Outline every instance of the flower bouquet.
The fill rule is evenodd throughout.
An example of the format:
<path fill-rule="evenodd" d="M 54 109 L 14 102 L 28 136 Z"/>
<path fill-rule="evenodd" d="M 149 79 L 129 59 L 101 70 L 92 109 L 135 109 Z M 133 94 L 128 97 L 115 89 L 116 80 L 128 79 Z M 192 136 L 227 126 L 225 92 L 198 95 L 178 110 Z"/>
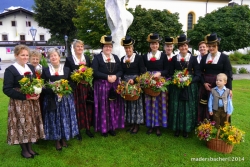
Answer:
<path fill-rule="evenodd" d="M 141 88 L 143 88 L 144 92 L 149 95 L 154 97 L 159 95 L 161 91 L 162 92 L 168 91 L 167 90 L 167 86 L 172 82 L 170 81 L 165 79 L 164 77 L 154 78 L 152 73 L 147 72 L 143 74 L 142 75 L 137 77 L 136 80 L 139 84 L 140 83 Z"/>
<path fill-rule="evenodd" d="M 57 94 L 58 98 L 58 102 L 60 102 L 63 96 L 67 95 L 71 93 L 72 93 L 72 89 L 69 84 L 68 81 L 69 80 L 61 79 L 60 80 L 53 82 L 48 82 L 46 85 L 47 87 L 52 89 L 55 94 Z"/>
<path fill-rule="evenodd" d="M 21 86 L 20 91 L 28 96 L 35 96 L 41 93 L 43 85 L 44 85 L 44 83 L 43 79 L 37 78 L 32 78 L 31 76 L 31 72 L 26 72 L 25 71 L 24 76 L 21 80 L 18 81 L 20 85 Z"/>
<path fill-rule="evenodd" d="M 177 86 L 179 87 L 177 88 L 185 88 L 183 87 L 188 86 L 190 85 L 192 80 L 192 76 L 187 73 L 189 73 L 186 67 L 183 71 L 175 71 L 174 76 L 173 74 L 172 84 L 176 85 Z"/>
<path fill-rule="evenodd" d="M 117 87 L 116 92 L 121 95 L 121 98 L 122 96 L 125 100 L 132 101 L 137 100 L 142 92 L 140 85 L 141 84 L 129 84 L 128 82 L 122 81 L 121 81 Z"/>
<path fill-rule="evenodd" d="M 71 79 L 76 82 L 78 83 L 76 84 L 81 83 L 85 85 L 89 85 L 88 84 L 92 87 L 93 75 L 93 69 L 84 65 L 80 65 L 80 66 L 78 70 L 74 70 L 71 75 Z"/>
<path fill-rule="evenodd" d="M 209 149 L 219 152 L 228 153 L 232 152 L 233 146 L 235 144 L 239 144 L 244 141 L 245 132 L 242 131 L 242 130 L 235 128 L 237 127 L 232 126 L 227 122 L 225 122 L 225 125 L 219 129 L 217 130 L 215 126 L 215 122 L 212 122 L 206 119 L 204 121 L 200 123 L 200 125 L 196 128 L 195 132 L 200 140 L 204 140 L 207 141 L 207 145 Z"/>

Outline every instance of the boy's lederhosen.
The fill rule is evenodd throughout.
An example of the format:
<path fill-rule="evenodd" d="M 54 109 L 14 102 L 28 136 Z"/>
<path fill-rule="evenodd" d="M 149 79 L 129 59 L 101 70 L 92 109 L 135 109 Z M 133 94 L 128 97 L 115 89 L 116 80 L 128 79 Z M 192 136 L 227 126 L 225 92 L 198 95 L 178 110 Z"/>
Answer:
<path fill-rule="evenodd" d="M 214 98 L 213 101 L 213 120 L 216 122 L 215 127 L 218 129 L 220 129 L 218 128 L 224 126 L 224 123 L 229 120 L 227 120 L 227 98 L 229 94 L 230 90 L 229 91 L 228 87 L 220 97 L 219 93 L 214 89 L 213 88 L 211 92 Z M 223 107 L 219 107 L 218 105 L 219 101 L 219 99 L 222 99 L 224 105 Z"/>

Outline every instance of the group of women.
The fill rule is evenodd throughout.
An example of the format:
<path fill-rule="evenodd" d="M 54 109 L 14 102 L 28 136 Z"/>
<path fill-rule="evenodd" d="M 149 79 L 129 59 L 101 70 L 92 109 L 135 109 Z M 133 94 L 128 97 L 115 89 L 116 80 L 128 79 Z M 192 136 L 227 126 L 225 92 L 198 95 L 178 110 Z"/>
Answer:
<path fill-rule="evenodd" d="M 84 43 L 79 40 L 74 41 L 72 47 L 72 55 L 67 57 L 64 65 L 60 63 L 60 54 L 58 49 L 53 48 L 48 51 L 48 55 L 50 62 L 49 66 L 45 68 L 40 66 L 37 59 L 41 55 L 34 51 L 30 54 L 29 47 L 22 45 L 16 46 L 14 52 L 16 59 L 16 63 L 7 68 L 4 75 L 4 81 L 3 92 L 10 97 L 10 101 L 8 111 L 8 144 L 19 144 L 22 150 L 21 155 L 26 158 L 31 158 L 39 154 L 32 150 L 31 144 L 39 139 L 51 140 L 55 140 L 55 146 L 57 150 L 62 150 L 62 147 L 67 147 L 66 141 L 76 136 L 78 140 L 82 140 L 80 129 L 86 129 L 86 133 L 90 138 L 95 137 L 90 130 L 90 126 L 94 126 L 95 131 L 99 132 L 106 138 L 108 135 L 115 136 L 117 128 L 124 128 L 126 123 L 132 125 L 126 130 L 132 134 L 136 134 L 139 129 L 139 125 L 145 123 L 148 128 L 147 133 L 149 135 L 155 131 L 157 136 L 161 136 L 160 127 L 169 127 L 173 130 L 176 137 L 182 132 L 183 137 L 188 137 L 188 132 L 192 131 L 200 120 L 209 117 L 206 102 L 211 88 L 215 85 L 216 75 L 219 73 L 225 73 L 228 77 L 228 83 L 227 87 L 232 90 L 232 68 L 228 57 L 224 54 L 218 51 L 218 48 L 220 40 L 215 33 L 207 35 L 204 42 L 199 43 L 199 50 L 201 54 L 196 57 L 191 54 L 188 50 L 189 39 L 183 34 L 176 38 L 166 37 L 164 47 L 165 53 L 159 51 L 161 39 L 159 35 L 155 33 L 150 33 L 147 38 L 150 50 L 147 54 L 140 56 L 134 50 L 134 46 L 135 40 L 128 36 L 121 39 L 121 44 L 124 48 L 126 53 L 120 60 L 118 56 L 112 53 L 113 43 L 112 36 L 102 36 L 100 41 L 102 49 L 101 53 L 94 56 L 92 63 L 89 57 L 84 55 Z M 128 82 L 133 85 L 136 81 L 135 78 L 147 71 L 157 78 L 162 77 L 171 78 L 176 70 L 184 70 L 186 67 L 192 76 L 192 83 L 183 90 L 174 85 L 170 85 L 167 92 L 161 92 L 159 96 L 153 97 L 143 93 L 137 101 L 126 101 L 116 94 L 116 89 L 119 83 L 120 79 Z M 34 96 L 26 95 L 20 92 L 20 86 L 18 82 L 23 77 L 25 72 L 30 72 L 32 77 L 36 77 L 36 69 L 42 69 L 42 73 L 41 78 L 47 82 L 51 82 L 66 78 L 73 90 L 72 94 L 65 96 L 60 101 L 51 88 L 43 88 L 42 94 L 39 102 L 40 95 Z M 91 91 L 90 87 L 85 85 L 84 81 L 77 84 L 71 80 L 70 74 L 82 64 L 93 68 L 94 74 L 93 92 L 94 96 L 93 103 L 88 103 L 87 99 Z M 176 42 L 180 53 L 173 55 L 173 49 Z"/>

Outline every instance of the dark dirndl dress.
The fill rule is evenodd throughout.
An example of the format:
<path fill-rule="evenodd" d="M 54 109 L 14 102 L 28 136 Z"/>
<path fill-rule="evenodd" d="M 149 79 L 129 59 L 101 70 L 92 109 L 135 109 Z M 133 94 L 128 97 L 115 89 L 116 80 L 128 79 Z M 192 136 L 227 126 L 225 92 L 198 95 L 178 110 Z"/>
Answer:
<path fill-rule="evenodd" d="M 169 126 L 173 131 L 182 130 L 180 131 L 190 132 L 195 129 L 197 114 L 197 108 L 198 90 L 197 83 L 193 83 L 189 85 L 189 86 L 182 89 L 178 88 L 175 84 L 170 86 L 171 90 L 169 98 L 170 99 L 169 110 L 172 112 L 169 112 Z"/>
<path fill-rule="evenodd" d="M 208 100 L 210 95 L 210 91 L 207 91 L 204 86 L 205 85 L 200 85 L 199 89 L 199 93 L 198 110 L 198 123 L 203 121 L 206 117 L 206 119 L 211 119 L 212 121 L 212 117 L 209 115 L 208 108 Z M 216 79 L 217 75 L 208 74 L 204 74 L 205 83 L 207 83 L 211 84 L 211 88 L 215 87 L 216 85 Z"/>
<path fill-rule="evenodd" d="M 134 124 L 142 124 L 144 121 L 143 107 L 143 103 L 142 96 L 140 96 L 138 100 L 132 101 L 128 101 L 124 100 L 125 112 L 125 120 L 127 123 Z M 134 79 L 138 76 L 136 75 L 124 75 L 124 79 L 127 83 L 129 79 Z"/>
<path fill-rule="evenodd" d="M 146 118 L 146 126 L 150 128 L 162 126 L 160 127 L 167 127 L 168 125 L 167 120 L 168 115 L 167 100 L 167 96 L 166 92 L 161 92 L 157 97 L 153 97 L 145 94 L 145 100 Z M 155 72 L 151 72 L 151 73 L 155 73 L 156 71 Z"/>
<path fill-rule="evenodd" d="M 89 90 L 90 92 L 90 87 L 88 86 L 82 85 L 84 84 L 79 83 L 76 88 L 74 92 L 75 105 L 78 122 L 78 125 L 79 129 L 85 129 L 89 130 L 91 125 L 92 125 L 92 116 L 93 118 L 92 111 L 92 104 L 86 102 L 87 98 L 87 97 Z"/>
<path fill-rule="evenodd" d="M 74 100 L 73 93 L 71 93 L 71 94 L 63 96 L 60 102 L 58 102 L 58 98 L 55 94 L 53 97 L 50 95 L 45 95 L 44 98 L 43 109 L 44 127 L 45 135 L 46 135 L 45 139 L 48 140 L 57 140 L 64 139 L 68 140 L 79 134 L 78 126 L 76 116 L 76 112 L 74 104 Z M 52 108 L 51 109 L 52 100 L 54 100 L 55 104 L 56 105 Z"/>
<path fill-rule="evenodd" d="M 95 131 L 98 131 L 102 133 L 106 133 L 111 130 L 114 130 L 118 128 L 124 128 L 124 101 L 121 97 L 117 95 L 115 100 L 109 100 L 109 92 L 112 87 L 115 91 L 118 85 L 118 80 L 117 80 L 113 83 L 109 83 L 107 80 L 97 79 L 94 82 L 94 96 L 95 122 Z"/>

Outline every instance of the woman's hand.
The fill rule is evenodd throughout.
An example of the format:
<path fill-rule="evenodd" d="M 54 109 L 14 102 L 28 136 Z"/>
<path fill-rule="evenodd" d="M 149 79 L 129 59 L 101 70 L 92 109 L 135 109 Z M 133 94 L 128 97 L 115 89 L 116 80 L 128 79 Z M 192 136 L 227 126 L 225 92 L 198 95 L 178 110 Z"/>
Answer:
<path fill-rule="evenodd" d="M 160 72 L 156 72 L 153 76 L 154 78 L 158 78 L 162 75 L 161 74 Z"/>
<path fill-rule="evenodd" d="M 134 84 L 134 83 L 133 79 L 129 79 L 128 83 L 130 84 Z"/>
<path fill-rule="evenodd" d="M 35 96 L 28 95 L 30 96 L 26 96 L 27 98 L 25 99 L 30 100 L 38 100 L 40 96 L 40 94 L 39 94 Z"/>
<path fill-rule="evenodd" d="M 108 75 L 108 80 L 110 83 L 114 83 L 115 82 L 117 78 L 116 75 Z"/>
<path fill-rule="evenodd" d="M 233 95 L 232 91 L 231 89 L 229 93 L 231 100 Z"/>
<path fill-rule="evenodd" d="M 204 83 L 204 86 L 207 91 L 211 91 L 211 87 L 210 89 L 211 85 L 212 84 L 206 83 Z"/>

